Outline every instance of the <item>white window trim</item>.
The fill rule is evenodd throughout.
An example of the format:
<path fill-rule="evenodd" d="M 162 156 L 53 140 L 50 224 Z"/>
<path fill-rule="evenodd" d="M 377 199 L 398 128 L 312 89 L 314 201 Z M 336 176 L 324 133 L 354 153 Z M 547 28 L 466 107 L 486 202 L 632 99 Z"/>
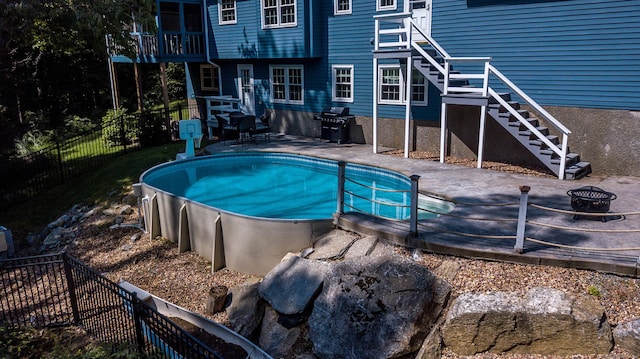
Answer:
<path fill-rule="evenodd" d="M 271 102 L 276 103 L 304 105 L 304 94 L 305 90 L 304 81 L 304 65 L 269 65 L 269 76 L 270 92 Z M 289 90 L 290 85 L 289 82 L 289 77 L 288 70 L 291 69 L 300 69 L 302 78 L 301 79 L 301 100 L 291 100 Z M 285 77 L 285 99 L 274 99 L 273 95 L 274 91 L 273 86 L 273 69 L 280 68 L 284 69 Z"/>
<path fill-rule="evenodd" d="M 332 65 L 332 100 L 336 102 L 345 102 L 354 103 L 354 65 Z M 350 97 L 346 98 L 341 97 L 337 97 L 337 93 L 336 88 L 337 84 L 336 79 L 336 71 L 339 69 L 350 69 L 350 84 L 351 86 Z"/>
<path fill-rule="evenodd" d="M 334 0 L 334 15 L 345 15 L 352 14 L 352 0 L 348 0 L 349 4 L 349 9 L 347 10 L 338 10 L 338 4 L 339 0 Z"/>
<path fill-rule="evenodd" d="M 397 8 L 397 0 L 395 0 L 393 1 L 393 5 L 387 6 L 380 6 L 380 0 L 376 0 L 376 11 L 383 11 L 396 10 Z"/>
<path fill-rule="evenodd" d="M 215 72 L 217 68 L 219 72 L 219 67 L 216 66 L 211 64 L 201 64 L 200 67 L 200 89 L 206 91 L 217 91 L 219 92 L 221 87 L 220 80 L 220 75 L 218 72 L 218 83 L 212 87 L 205 87 L 204 80 L 204 69 L 209 67 L 212 71 L 212 84 L 215 79 L 214 72 Z"/>
<path fill-rule="evenodd" d="M 260 3 L 261 9 L 260 7 L 261 15 L 261 23 L 262 29 L 273 29 L 293 27 L 297 27 L 297 21 L 298 17 L 297 12 L 297 0 L 294 0 L 294 5 L 293 3 L 295 17 L 295 21 L 292 23 L 281 24 L 281 0 L 276 0 L 278 3 L 277 8 L 278 24 L 270 24 L 268 25 L 264 23 L 265 17 L 264 11 L 265 9 L 264 0 L 261 0 Z"/>
<path fill-rule="evenodd" d="M 403 70 L 403 66 L 399 65 L 386 64 L 384 65 L 378 65 L 378 88 L 377 90 L 378 94 L 378 98 L 377 100 L 379 104 L 396 105 L 406 105 L 406 100 L 405 73 Z M 384 100 L 381 98 L 382 94 L 382 69 L 395 68 L 399 69 L 400 78 L 399 83 L 400 100 Z M 429 83 L 425 77 L 424 87 L 425 101 L 416 101 L 412 100 L 410 105 L 421 106 L 428 106 L 428 91 Z M 413 82 L 411 85 L 413 91 Z M 411 95 L 414 93 L 412 91 Z"/>
<path fill-rule="evenodd" d="M 237 4 L 236 0 L 233 0 L 233 6 L 234 20 L 230 21 L 223 21 L 222 12 L 222 2 L 221 0 L 218 4 L 218 13 L 219 25 L 237 24 Z"/>

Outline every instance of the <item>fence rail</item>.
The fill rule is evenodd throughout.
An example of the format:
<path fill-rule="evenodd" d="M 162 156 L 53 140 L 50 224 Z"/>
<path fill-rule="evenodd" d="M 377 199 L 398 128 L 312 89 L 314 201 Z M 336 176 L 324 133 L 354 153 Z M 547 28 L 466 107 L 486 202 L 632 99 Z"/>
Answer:
<path fill-rule="evenodd" d="M 199 113 L 198 109 L 185 106 L 175 106 L 166 111 L 162 109 L 133 114 L 126 114 L 115 118 L 109 122 L 104 122 L 89 130 L 70 138 L 56 139 L 54 143 L 47 147 L 23 157 L 6 159 L 0 162 L 0 211 L 19 201 L 33 197 L 40 193 L 70 180 L 96 168 L 110 159 L 140 148 L 166 143 L 172 139 L 171 122 L 187 118 L 192 114 Z"/>
<path fill-rule="evenodd" d="M 110 344 L 113 350 L 128 347 L 145 354 L 161 354 L 177 358 L 221 358 L 215 351 L 208 347 L 131 293 L 70 256 L 61 253 L 50 255 L 13 259 L 0 261 L 0 281 L 1 285 L 0 308 L 0 325 L 15 327 L 33 326 L 37 328 L 57 326 L 79 325 L 94 337 L 104 343 Z"/>

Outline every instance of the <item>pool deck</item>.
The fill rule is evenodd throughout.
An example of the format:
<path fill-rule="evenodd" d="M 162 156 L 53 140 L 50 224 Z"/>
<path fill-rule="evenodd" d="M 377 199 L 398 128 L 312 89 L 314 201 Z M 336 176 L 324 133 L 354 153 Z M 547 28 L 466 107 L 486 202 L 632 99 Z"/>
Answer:
<path fill-rule="evenodd" d="M 418 248 L 431 252 L 456 256 L 542 265 L 550 265 L 595 270 L 640 278 L 640 216 L 629 213 L 639 211 L 640 177 L 606 176 L 596 173 L 577 181 L 538 177 L 471 168 L 428 160 L 402 158 L 383 154 L 383 147 L 374 155 L 372 145 L 331 143 L 317 138 L 298 137 L 272 134 L 270 142 L 247 143 L 241 145 L 228 141 L 224 144 L 218 143 L 207 146 L 206 151 L 210 153 L 233 151 L 271 151 L 301 154 L 381 167 L 397 171 L 406 175 L 420 175 L 419 190 L 438 194 L 456 203 L 456 208 L 450 215 L 419 221 L 417 237 L 410 236 L 407 222 L 375 220 L 352 214 L 346 214 L 340 218 L 340 226 L 386 239 L 396 244 Z M 611 217 L 605 222 L 595 218 L 581 218 L 576 220 L 572 214 L 548 211 L 529 206 L 525 238 L 553 243 L 549 245 L 525 239 L 523 253 L 518 253 L 514 250 L 520 192 L 520 186 L 530 186 L 529 203 L 560 210 L 572 211 L 567 191 L 585 186 L 595 186 L 617 195 L 617 199 L 611 201 L 609 213 L 627 213 L 619 218 Z"/>

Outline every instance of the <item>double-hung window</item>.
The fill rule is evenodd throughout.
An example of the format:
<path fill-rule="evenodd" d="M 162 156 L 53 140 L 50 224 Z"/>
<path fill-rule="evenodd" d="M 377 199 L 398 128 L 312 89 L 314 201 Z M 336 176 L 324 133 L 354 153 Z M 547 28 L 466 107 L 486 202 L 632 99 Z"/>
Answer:
<path fill-rule="evenodd" d="M 296 14 L 296 0 L 261 0 L 262 20 L 262 28 L 269 28 L 292 27 L 297 25 Z"/>
<path fill-rule="evenodd" d="M 354 96 L 353 90 L 354 80 L 353 65 L 334 65 L 332 68 L 332 100 L 339 102 L 353 102 Z"/>
<path fill-rule="evenodd" d="M 403 96 L 403 81 L 400 66 L 379 66 L 379 99 L 380 103 L 397 104 L 401 104 Z"/>
<path fill-rule="evenodd" d="M 384 104 L 404 104 L 406 100 L 406 95 L 404 75 L 402 68 L 398 65 L 380 65 L 378 72 L 378 83 L 379 103 Z M 428 83 L 423 75 L 417 71 L 412 71 L 411 92 L 411 103 L 414 105 L 427 105 L 427 89 Z"/>
<path fill-rule="evenodd" d="M 396 10 L 397 5 L 396 4 L 396 0 L 376 0 L 376 10 L 379 11 L 392 10 Z"/>
<path fill-rule="evenodd" d="M 219 92 L 219 68 L 215 66 L 208 64 L 200 65 L 200 78 L 201 90 Z"/>
<path fill-rule="evenodd" d="M 352 12 L 352 0 L 334 0 L 334 15 L 351 14 Z"/>
<path fill-rule="evenodd" d="M 236 0 L 220 0 L 218 5 L 219 15 L 219 25 L 228 24 L 237 24 L 236 9 Z"/>
<path fill-rule="evenodd" d="M 271 94 L 273 102 L 277 103 L 300 104 L 304 104 L 304 69 L 302 65 L 270 65 L 270 74 Z"/>

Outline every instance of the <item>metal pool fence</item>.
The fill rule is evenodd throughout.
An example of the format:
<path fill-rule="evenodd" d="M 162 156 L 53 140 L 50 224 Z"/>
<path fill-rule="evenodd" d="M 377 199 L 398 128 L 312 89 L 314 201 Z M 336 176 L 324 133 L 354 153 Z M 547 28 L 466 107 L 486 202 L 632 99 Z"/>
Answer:
<path fill-rule="evenodd" d="M 127 291 L 67 254 L 60 254 L 20 258 L 0 261 L 0 325 L 15 327 L 32 326 L 38 328 L 68 326 L 76 325 L 82 327 L 89 334 L 104 343 L 110 344 L 114 351 L 123 348 L 129 348 L 142 354 L 161 354 L 178 358 L 221 358 L 218 354 L 141 300 L 133 293 Z"/>
<path fill-rule="evenodd" d="M 57 139 L 51 145 L 22 157 L 5 159 L 0 162 L 0 210 L 7 208 L 12 204 L 34 196 L 53 187 L 64 183 L 96 168 L 110 159 L 140 148 L 167 143 L 172 137 L 171 123 L 198 113 L 197 106 L 188 106 L 178 105 L 166 111 L 163 109 L 119 116 L 108 122 L 101 123 L 95 127 L 69 138 Z"/>

